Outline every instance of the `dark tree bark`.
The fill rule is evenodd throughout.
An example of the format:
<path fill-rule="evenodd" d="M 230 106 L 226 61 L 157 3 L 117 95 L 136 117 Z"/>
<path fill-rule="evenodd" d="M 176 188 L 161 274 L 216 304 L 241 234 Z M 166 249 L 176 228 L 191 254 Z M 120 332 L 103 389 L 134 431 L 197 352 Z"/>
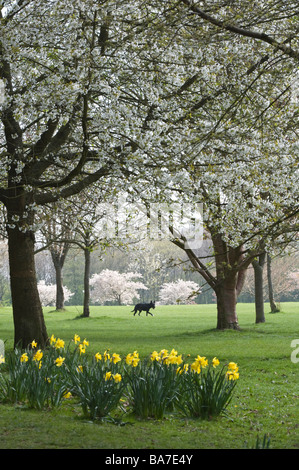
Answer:
<path fill-rule="evenodd" d="M 63 280 L 62 271 L 68 250 L 69 250 L 69 243 L 63 243 L 62 247 L 58 247 L 58 250 L 55 249 L 55 246 L 50 247 L 51 255 L 55 270 L 56 278 L 56 310 L 64 310 L 64 299 Z"/>
<path fill-rule="evenodd" d="M 23 209 L 24 205 L 20 199 L 13 202 L 14 208 L 8 208 L 8 223 L 7 227 L 9 258 L 11 291 L 13 311 L 14 328 L 15 328 L 14 347 L 26 348 L 34 339 L 40 348 L 44 348 L 47 345 L 48 337 L 44 320 L 42 308 L 37 287 L 36 275 L 34 257 L 34 233 L 26 228 L 28 222 L 33 223 L 34 216 L 31 213 L 26 219 L 26 224 L 22 224 L 23 216 Z M 16 216 L 20 218 L 21 222 L 13 223 Z"/>
<path fill-rule="evenodd" d="M 264 300 L 263 295 L 264 291 L 263 286 L 263 272 L 265 263 L 266 255 L 265 253 L 261 253 L 256 259 L 252 261 L 252 263 L 254 270 L 255 292 L 255 301 L 256 319 L 256 323 L 261 323 L 265 322 L 264 305 Z"/>
<path fill-rule="evenodd" d="M 89 283 L 90 275 L 90 258 L 91 258 L 90 254 L 91 254 L 90 250 L 87 246 L 84 250 L 85 261 L 84 278 L 84 294 L 83 313 L 83 317 L 89 317 L 90 313 L 89 303 L 90 301 L 90 287 Z"/>
<path fill-rule="evenodd" d="M 280 311 L 275 302 L 274 296 L 274 292 L 273 288 L 272 279 L 271 262 L 271 258 L 269 254 L 267 254 L 267 273 L 268 289 L 269 299 L 271 311 L 271 313 L 276 313 Z"/>
<path fill-rule="evenodd" d="M 240 328 L 236 311 L 237 299 L 242 289 L 245 280 L 246 270 L 250 261 L 244 261 L 243 247 L 241 246 L 235 248 L 229 247 L 220 234 L 216 233 L 211 235 L 214 251 L 214 256 L 216 267 L 216 275 L 212 275 L 208 268 L 202 262 L 200 258 L 193 250 L 185 248 L 184 240 L 175 240 L 172 242 L 184 250 L 196 271 L 201 275 L 215 292 L 217 300 L 217 330 L 230 329 L 239 330 Z"/>

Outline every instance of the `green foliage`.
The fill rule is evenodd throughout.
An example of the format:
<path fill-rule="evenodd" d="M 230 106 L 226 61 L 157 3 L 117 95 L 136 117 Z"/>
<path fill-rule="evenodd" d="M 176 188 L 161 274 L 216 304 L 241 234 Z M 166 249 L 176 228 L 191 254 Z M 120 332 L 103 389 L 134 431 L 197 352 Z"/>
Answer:
<path fill-rule="evenodd" d="M 179 408 L 185 416 L 193 418 L 212 419 L 210 418 L 216 417 L 225 412 L 232 398 L 233 391 L 236 385 L 236 381 L 228 380 L 224 366 L 217 373 L 214 368 L 210 365 L 206 371 L 203 371 L 199 374 L 189 371 L 181 375 L 183 376 L 182 394 L 182 401 L 177 404 Z"/>
<path fill-rule="evenodd" d="M 270 447 L 270 441 L 271 441 L 270 437 L 266 434 L 264 434 L 262 441 L 258 435 L 256 440 L 255 447 L 253 447 L 251 448 L 258 449 L 269 449 Z"/>
<path fill-rule="evenodd" d="M 40 410 L 50 406 L 53 407 L 60 405 L 63 397 L 66 391 L 66 386 L 63 380 L 63 376 L 53 360 L 53 354 L 46 354 L 40 353 L 43 357 L 37 361 L 36 357 L 37 351 L 27 349 L 26 353 L 16 350 L 9 354 L 5 363 L 7 374 L 0 374 L 0 401 L 13 403 L 26 402 L 30 408 L 35 408 Z"/>
<path fill-rule="evenodd" d="M 71 369 L 70 371 L 71 390 L 74 395 L 79 398 L 79 402 L 83 410 L 84 416 L 94 420 L 98 418 L 103 418 L 107 416 L 119 406 L 123 392 L 124 384 L 117 381 L 117 375 L 113 375 L 107 368 L 102 367 L 93 361 L 92 364 L 86 364 L 79 368 Z"/>
<path fill-rule="evenodd" d="M 151 357 L 140 361 L 137 351 L 128 354 L 124 362 L 118 354 L 105 351 L 103 355 L 99 353 L 89 359 L 85 354 L 89 342 L 85 339 L 77 345 L 80 339 L 76 333 L 74 337 L 75 348 L 65 347 L 64 341 L 51 335 L 51 346 L 45 351 L 35 349 L 35 342 L 24 352 L 16 349 L 9 355 L 6 363 L 7 375 L 0 374 L 0 401 L 13 403 L 24 402 L 31 408 L 41 409 L 59 406 L 63 397 L 73 395 L 78 398 L 84 415 L 92 420 L 104 418 L 119 407 L 121 400 L 125 395 L 134 414 L 143 419 L 149 418 L 162 419 L 167 411 L 179 408 L 185 410 L 184 406 L 180 404 L 181 400 L 194 417 L 207 418 L 212 414 L 216 416 L 227 406 L 233 387 L 226 373 L 221 375 L 221 382 L 214 373 L 210 373 L 210 367 L 205 377 L 199 369 L 193 370 L 194 361 L 188 373 L 188 363 L 181 367 L 177 367 L 184 362 L 174 349 L 170 353 L 165 349 L 152 353 Z M 207 408 L 207 412 L 193 412 L 188 404 L 188 397 L 192 397 L 196 409 L 195 398 L 199 393 L 201 397 L 201 410 Z M 211 391 L 218 396 L 216 411 L 209 405 Z"/>
<path fill-rule="evenodd" d="M 127 374 L 127 379 L 129 384 L 128 393 L 128 399 L 136 416 L 144 419 L 149 418 L 162 419 L 166 411 L 170 409 L 179 399 L 179 383 L 176 372 L 176 367 L 170 365 L 166 367 L 164 363 L 152 362 L 145 360 L 135 368 L 131 368 Z"/>

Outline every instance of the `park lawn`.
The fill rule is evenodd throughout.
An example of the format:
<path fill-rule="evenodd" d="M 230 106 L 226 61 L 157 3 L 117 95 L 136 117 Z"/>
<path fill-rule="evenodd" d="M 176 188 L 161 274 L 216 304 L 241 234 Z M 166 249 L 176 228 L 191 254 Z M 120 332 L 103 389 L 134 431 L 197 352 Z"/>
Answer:
<path fill-rule="evenodd" d="M 184 419 L 174 414 L 169 414 L 162 421 L 148 420 L 138 420 L 129 415 L 122 416 L 123 423 L 129 423 L 121 426 L 109 423 L 93 422 L 83 419 L 81 410 L 75 399 L 67 400 L 59 409 L 40 411 L 30 410 L 24 404 L 0 405 L 0 449 L 23 448 L 46 449 L 82 448 L 99 449 L 234 449 L 254 446 L 258 435 L 261 439 L 267 433 L 270 437 L 270 448 L 299 449 L 299 392 L 298 388 L 299 364 L 291 362 L 291 342 L 299 337 L 299 303 L 284 303 L 280 314 L 268 314 L 269 306 L 265 305 L 266 319 L 264 324 L 255 324 L 254 304 L 238 304 L 238 314 L 241 331 L 216 331 L 216 305 L 157 306 L 152 317 L 142 313 L 140 317 L 131 313 L 132 307 L 92 307 L 90 318 L 81 318 L 81 307 L 68 307 L 65 312 L 54 312 L 49 308 L 45 309 L 45 318 L 49 337 L 53 334 L 69 342 L 76 333 L 89 341 L 88 354 L 109 350 L 123 356 L 137 349 L 141 357 L 145 357 L 155 350 L 175 348 L 179 354 L 190 355 L 191 361 L 199 354 L 211 360 L 216 355 L 221 362 L 233 361 L 238 363 L 240 376 L 229 410 L 229 416 L 207 421 Z M 6 351 L 13 347 L 13 322 L 10 308 L 0 308 L 0 339 L 6 340 Z"/>

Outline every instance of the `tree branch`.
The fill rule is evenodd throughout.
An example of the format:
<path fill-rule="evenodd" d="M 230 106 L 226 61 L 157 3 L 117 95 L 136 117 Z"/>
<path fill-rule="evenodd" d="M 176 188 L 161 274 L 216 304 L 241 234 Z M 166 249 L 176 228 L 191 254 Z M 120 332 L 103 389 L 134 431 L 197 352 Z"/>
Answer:
<path fill-rule="evenodd" d="M 204 20 L 222 29 L 242 36 L 260 40 L 269 44 L 278 50 L 282 51 L 285 54 L 294 59 L 299 60 L 299 51 L 293 49 L 289 46 L 284 43 L 280 43 L 270 36 L 265 33 L 261 33 L 257 31 L 248 30 L 232 24 L 219 20 L 212 16 L 204 12 L 198 7 L 192 4 L 193 2 L 189 0 L 181 0 L 191 11 L 200 17 Z"/>

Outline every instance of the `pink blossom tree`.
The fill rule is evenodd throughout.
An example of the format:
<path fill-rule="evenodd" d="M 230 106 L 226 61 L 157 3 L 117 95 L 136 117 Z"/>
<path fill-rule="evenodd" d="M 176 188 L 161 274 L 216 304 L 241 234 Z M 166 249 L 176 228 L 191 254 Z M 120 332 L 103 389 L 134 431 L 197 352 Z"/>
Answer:
<path fill-rule="evenodd" d="M 107 269 L 104 269 L 101 273 L 93 275 L 90 282 L 91 288 L 91 297 L 93 301 L 103 304 L 107 301 L 116 301 L 119 305 L 124 304 L 132 304 L 134 299 L 135 298 L 139 298 L 138 290 L 147 290 L 147 287 L 141 282 L 135 279 L 142 279 L 142 274 L 130 272 L 128 273 L 121 273 Z"/>
<path fill-rule="evenodd" d="M 166 304 L 187 304 L 192 302 L 201 291 L 199 285 L 192 281 L 187 281 L 180 279 L 175 282 L 165 283 L 162 287 L 160 291 L 159 296 L 161 303 Z"/>

